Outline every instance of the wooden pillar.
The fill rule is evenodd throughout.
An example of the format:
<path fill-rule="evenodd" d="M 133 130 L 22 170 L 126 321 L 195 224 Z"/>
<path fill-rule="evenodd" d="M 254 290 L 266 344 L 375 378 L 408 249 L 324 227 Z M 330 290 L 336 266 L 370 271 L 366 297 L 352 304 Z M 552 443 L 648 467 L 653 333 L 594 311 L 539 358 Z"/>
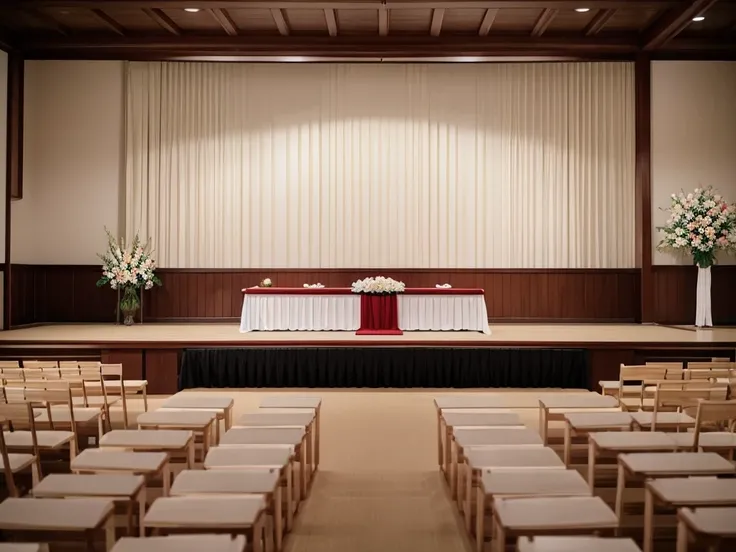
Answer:
<path fill-rule="evenodd" d="M 651 58 L 643 54 L 636 57 L 635 65 L 635 158 L 636 222 L 635 226 L 637 266 L 640 270 L 640 295 L 639 322 L 646 323 L 655 321 L 653 273 L 652 266 L 651 161 Z"/>
<path fill-rule="evenodd" d="M 7 147 L 6 170 L 6 198 L 4 282 L 3 299 L 4 310 L 3 317 L 3 329 L 10 329 L 12 318 L 12 296 L 11 251 L 11 200 L 22 198 L 23 180 L 22 176 L 23 154 L 23 106 L 24 84 L 24 61 L 20 54 L 12 52 L 8 54 L 8 86 L 7 109 Z"/>

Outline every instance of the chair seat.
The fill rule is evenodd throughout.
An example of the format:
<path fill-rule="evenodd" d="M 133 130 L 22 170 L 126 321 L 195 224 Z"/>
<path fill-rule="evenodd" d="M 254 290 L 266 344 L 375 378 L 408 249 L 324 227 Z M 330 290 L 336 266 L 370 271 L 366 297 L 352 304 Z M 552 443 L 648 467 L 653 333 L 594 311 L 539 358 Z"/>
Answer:
<path fill-rule="evenodd" d="M 90 407 L 96 406 L 99 409 L 104 406 L 105 402 L 105 397 L 100 395 L 99 396 L 95 395 L 89 396 L 88 394 L 86 404 Z M 120 402 L 121 398 L 113 396 L 112 397 L 108 396 L 107 399 L 107 404 L 110 405 Z M 84 397 L 73 397 L 73 405 L 85 405 Z"/>
<path fill-rule="evenodd" d="M 75 407 L 73 410 L 74 418 L 76 423 L 87 423 L 95 421 L 100 417 L 102 413 L 101 409 L 97 408 Z M 71 418 L 68 407 L 55 408 L 51 408 L 51 420 L 55 423 L 70 423 Z M 38 415 L 35 419 L 36 423 L 49 423 L 49 417 L 48 412 L 44 409 L 40 409 L 35 411 Z"/>
<path fill-rule="evenodd" d="M 144 485 L 144 476 L 121 474 L 103 474 L 89 475 L 67 474 L 50 474 L 34 487 L 33 494 L 36 498 L 90 497 L 134 497 Z"/>
<path fill-rule="evenodd" d="M 265 509 L 266 505 L 264 496 L 255 494 L 232 497 L 169 497 L 159 498 L 155 500 L 146 514 L 144 524 L 148 527 L 185 527 L 190 529 L 195 528 L 245 528 L 254 524 L 260 515 Z"/>
<path fill-rule="evenodd" d="M 45 499 L 9 498 L 0 504 L 0 529 L 5 530 L 81 531 L 91 530 L 99 527 L 104 520 L 114 512 L 114 504 L 112 500 L 100 499 Z"/>
<path fill-rule="evenodd" d="M 93 471 L 97 470 L 111 472 L 152 473 L 159 471 L 169 459 L 165 452 L 142 452 L 120 451 L 108 451 L 96 449 L 85 449 L 71 463 L 71 470 L 88 471 Z"/>
<path fill-rule="evenodd" d="M 16 454 L 8 453 L 9 466 L 12 473 L 16 473 L 25 469 L 31 465 L 35 460 L 35 456 L 30 454 Z M 0 469 L 4 469 L 5 465 L 2 457 L 0 455 Z"/>
<path fill-rule="evenodd" d="M 656 418 L 657 425 L 669 425 L 694 426 L 695 422 L 695 419 L 685 413 L 677 412 L 658 412 Z M 632 418 L 634 419 L 636 423 L 642 426 L 651 426 L 654 419 L 654 412 L 640 411 L 631 413 Z"/>
<path fill-rule="evenodd" d="M 70 442 L 74 439 L 74 433 L 70 431 L 46 430 L 36 431 L 38 445 L 40 448 L 55 449 L 64 445 Z M 33 446 L 32 435 L 30 431 L 16 431 L 12 432 L 4 432 L 5 441 L 8 448 L 30 448 Z"/>
<path fill-rule="evenodd" d="M 147 380 L 130 380 L 126 379 L 123 381 L 126 392 L 142 391 L 147 385 Z M 121 386 L 119 380 L 105 380 L 105 387 L 108 389 L 119 390 Z M 101 388 L 101 383 L 94 381 L 85 382 L 85 386 L 89 388 Z"/>

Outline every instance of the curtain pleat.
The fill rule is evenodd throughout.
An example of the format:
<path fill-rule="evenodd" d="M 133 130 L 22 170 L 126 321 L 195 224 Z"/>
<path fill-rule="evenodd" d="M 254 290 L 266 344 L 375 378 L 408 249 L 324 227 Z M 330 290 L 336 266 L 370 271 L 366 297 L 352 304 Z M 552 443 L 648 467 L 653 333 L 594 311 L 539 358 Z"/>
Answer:
<path fill-rule="evenodd" d="M 127 86 L 126 232 L 152 238 L 160 266 L 176 268 L 628 268 L 635 267 L 633 66 L 629 63 L 414 64 L 304 64 L 129 63 Z"/>

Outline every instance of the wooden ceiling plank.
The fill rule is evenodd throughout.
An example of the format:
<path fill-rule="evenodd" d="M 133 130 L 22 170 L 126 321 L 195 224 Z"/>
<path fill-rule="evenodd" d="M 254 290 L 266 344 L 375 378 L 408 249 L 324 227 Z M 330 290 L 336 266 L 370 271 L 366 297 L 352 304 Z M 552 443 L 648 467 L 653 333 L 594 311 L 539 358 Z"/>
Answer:
<path fill-rule="evenodd" d="M 530 36 L 537 37 L 541 37 L 547 29 L 556 15 L 559 10 L 550 8 L 545 8 L 537 20 L 533 29 Z"/>
<path fill-rule="evenodd" d="M 431 25 L 430 30 L 430 35 L 434 37 L 438 37 L 440 35 L 445 12 L 445 8 L 435 8 L 432 13 Z"/>
<path fill-rule="evenodd" d="M 325 9 L 324 11 L 326 24 L 328 29 L 329 35 L 332 37 L 336 37 L 338 33 L 337 21 L 335 11 L 334 9 Z"/>
<path fill-rule="evenodd" d="M 616 9 L 602 9 L 604 10 L 599 10 L 586 27 L 584 31 L 585 36 L 595 36 L 604 28 L 607 23 L 616 13 Z"/>
<path fill-rule="evenodd" d="M 208 10 L 216 21 L 217 21 L 226 33 L 231 36 L 238 36 L 239 31 L 235 23 L 225 9 L 221 8 L 216 8 Z"/>
<path fill-rule="evenodd" d="M 97 8 L 90 11 L 96 18 L 108 28 L 117 34 L 121 36 L 126 36 L 126 29 L 117 21 L 103 10 Z"/>
<path fill-rule="evenodd" d="M 30 17 L 42 25 L 50 27 L 56 32 L 63 36 L 67 36 L 71 34 L 71 30 L 65 25 L 56 20 L 54 17 L 34 8 L 22 10 Z"/>
<path fill-rule="evenodd" d="M 646 32 L 643 42 L 643 50 L 654 50 L 663 46 L 682 32 L 692 21 L 693 17 L 703 14 L 717 2 L 717 0 L 696 0 L 687 3 L 680 8 L 668 11 L 653 24 L 649 31 Z"/>
<path fill-rule="evenodd" d="M 496 8 L 492 8 L 486 10 L 478 32 L 479 36 L 486 36 L 488 35 L 497 15 L 499 10 Z"/>
<path fill-rule="evenodd" d="M 170 33 L 178 36 L 182 36 L 182 31 L 174 21 L 169 17 L 159 8 L 143 8 L 144 13 L 161 27 Z"/>
<path fill-rule="evenodd" d="M 276 25 L 279 31 L 282 36 L 287 36 L 290 34 L 290 30 L 285 18 L 284 14 L 282 9 L 276 8 L 272 8 L 270 11 Z"/>
<path fill-rule="evenodd" d="M 386 6 L 381 6 L 378 11 L 378 16 L 379 36 L 388 36 L 389 32 L 389 11 L 384 7 Z"/>
<path fill-rule="evenodd" d="M 376 9 L 381 5 L 385 5 L 390 9 L 431 9 L 435 8 L 468 9 L 491 9 L 495 8 L 508 9 L 524 8 L 533 9 L 573 9 L 581 5 L 581 0 L 395 0 L 320 0 L 206 0 L 207 9 L 223 8 L 228 9 L 286 9 L 290 8 L 309 9 Z M 204 0 L 107 0 L 103 3 L 106 9 L 142 9 L 146 8 L 167 9 L 201 8 Z M 615 9 L 619 8 L 660 9 L 677 8 L 683 4 L 683 0 L 587 0 L 584 4 L 592 9 Z M 101 3 L 94 0 L 3 0 L 3 7 L 11 9 L 34 8 L 81 8 L 90 9 L 99 8 Z"/>

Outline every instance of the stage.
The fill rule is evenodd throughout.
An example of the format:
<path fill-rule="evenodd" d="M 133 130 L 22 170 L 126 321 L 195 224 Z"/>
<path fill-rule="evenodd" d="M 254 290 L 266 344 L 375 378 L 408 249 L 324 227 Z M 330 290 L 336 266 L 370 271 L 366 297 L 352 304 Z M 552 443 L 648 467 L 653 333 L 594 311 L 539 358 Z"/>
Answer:
<path fill-rule="evenodd" d="M 595 387 L 599 379 L 617 379 L 619 365 L 669 359 L 683 360 L 733 356 L 736 351 L 736 328 L 697 329 L 690 327 L 626 324 L 491 324 L 491 336 L 476 332 L 407 332 L 401 336 L 357 336 L 352 332 L 258 332 L 240 333 L 237 324 L 153 324 L 126 327 L 109 324 L 68 324 L 36 326 L 0 332 L 0 357 L 5 359 L 26 358 L 100 359 L 104 362 L 123 363 L 127 378 L 148 378 L 151 393 L 170 393 L 184 387 L 513 387 Z"/>

